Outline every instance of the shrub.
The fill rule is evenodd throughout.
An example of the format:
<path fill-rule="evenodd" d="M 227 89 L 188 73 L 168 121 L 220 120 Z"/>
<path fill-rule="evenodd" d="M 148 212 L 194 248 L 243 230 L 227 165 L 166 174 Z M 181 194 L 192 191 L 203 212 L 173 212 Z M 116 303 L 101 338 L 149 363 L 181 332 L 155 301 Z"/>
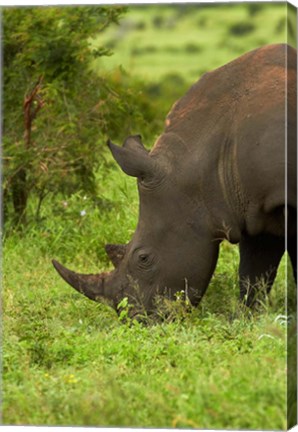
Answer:
<path fill-rule="evenodd" d="M 201 46 L 198 45 L 194 43 L 187 43 L 184 48 L 186 52 L 190 54 L 193 53 L 198 53 L 202 51 L 202 50 Z"/>
<path fill-rule="evenodd" d="M 110 51 L 103 47 L 91 47 L 89 40 L 91 36 L 106 29 L 112 22 L 116 23 L 125 9 L 117 7 L 65 7 L 31 8 L 4 8 L 3 32 L 4 70 L 4 125 L 3 130 L 4 152 L 4 196 L 6 204 L 6 216 L 13 216 L 16 221 L 25 220 L 28 197 L 35 192 L 39 198 L 39 207 L 47 193 L 60 191 L 64 193 L 68 193 L 78 187 L 90 192 L 94 192 L 93 169 L 97 159 L 92 156 L 96 150 L 99 130 L 104 131 L 105 119 L 97 113 L 100 105 L 111 91 L 90 69 L 90 62 L 94 57 L 109 55 Z M 8 213 L 10 202 L 12 214 Z"/>
<path fill-rule="evenodd" d="M 90 38 L 99 32 L 103 31 L 112 23 L 117 23 L 125 9 L 116 6 L 112 7 L 89 7 L 9 8 L 4 9 L 4 118 L 3 139 L 4 176 L 3 187 L 5 220 L 16 224 L 28 222 L 28 218 L 38 217 L 43 201 L 49 194 L 67 196 L 79 191 L 96 198 L 96 190 L 95 173 L 99 164 L 105 161 L 105 143 L 108 137 L 118 140 L 134 132 L 137 126 L 144 135 L 147 128 L 154 128 L 154 110 L 142 92 L 141 82 L 128 81 L 126 72 L 120 69 L 112 76 L 106 77 L 97 75 L 92 68 L 92 60 L 96 57 L 112 54 L 107 48 L 91 45 Z M 29 207 L 27 202 L 34 195 L 35 208 Z"/>
<path fill-rule="evenodd" d="M 264 9 L 265 4 L 261 4 L 256 2 L 252 3 L 254 2 L 246 4 L 247 10 L 248 8 L 248 12 L 251 18 L 252 17 L 253 17 L 260 12 L 261 12 L 262 9 Z"/>
<path fill-rule="evenodd" d="M 236 23 L 230 26 L 229 30 L 230 34 L 234 35 L 235 36 L 242 36 L 252 32 L 255 28 L 255 27 L 252 23 L 246 22 L 238 22 L 240 23 Z"/>

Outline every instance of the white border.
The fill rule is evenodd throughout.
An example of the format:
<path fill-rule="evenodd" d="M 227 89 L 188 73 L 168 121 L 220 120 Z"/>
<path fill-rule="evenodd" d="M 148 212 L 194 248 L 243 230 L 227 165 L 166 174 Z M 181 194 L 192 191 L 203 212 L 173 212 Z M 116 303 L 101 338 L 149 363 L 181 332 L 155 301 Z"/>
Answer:
<path fill-rule="evenodd" d="M 0 0 L 0 7 L 5 6 L 13 7 L 14 6 L 44 6 L 67 5 L 97 5 L 102 4 L 106 5 L 119 4 L 129 5 L 130 4 L 156 4 L 179 3 L 183 3 L 186 1 L 180 0 L 147 0 L 143 1 L 137 0 L 105 0 L 89 0 L 85 1 L 79 0 L 49 0 L 45 1 L 41 0 L 16 0 L 12 1 L 6 0 Z M 57 431 L 62 432 L 71 430 L 75 432 L 80 432 L 84 431 L 93 432 L 124 432 L 140 432 L 147 429 L 135 428 L 115 428 L 111 427 L 107 428 L 103 427 L 75 427 L 35 426 L 18 426 L 14 425 L 10 426 L 4 426 L 0 425 L 0 432 L 11 432 L 15 430 L 27 432 L 34 432 L 37 428 L 39 432 L 55 432 Z M 293 4 L 298 9 L 298 0 L 292 0 L 288 1 L 284 0 L 232 0 L 187 0 L 186 3 L 242 3 L 252 2 L 281 3 L 281 2 Z M 155 431 L 160 430 L 163 432 L 172 432 L 176 429 L 148 429 L 148 431 Z M 298 432 L 298 426 L 296 426 L 290 431 Z M 242 430 L 242 432 L 255 432 L 252 430 Z M 229 430 L 225 430 L 225 432 L 229 432 Z M 230 432 L 236 432 L 234 430 Z M 211 428 L 209 431 L 212 432 Z"/>

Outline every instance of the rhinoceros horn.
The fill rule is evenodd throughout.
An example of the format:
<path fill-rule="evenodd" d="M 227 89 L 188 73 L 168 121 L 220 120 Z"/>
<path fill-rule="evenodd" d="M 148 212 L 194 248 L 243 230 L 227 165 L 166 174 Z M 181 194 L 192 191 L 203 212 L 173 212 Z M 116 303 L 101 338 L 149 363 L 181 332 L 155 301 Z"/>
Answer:
<path fill-rule="evenodd" d="M 107 254 L 112 262 L 115 268 L 118 267 L 124 256 L 126 251 L 127 246 L 122 244 L 106 244 L 105 246 L 105 250 Z"/>
<path fill-rule="evenodd" d="M 55 268 L 60 275 L 65 281 L 79 292 L 83 294 L 87 297 L 92 300 L 97 301 L 101 298 L 105 297 L 105 289 L 104 291 L 105 284 L 105 280 L 108 274 L 109 273 L 91 274 L 82 274 L 76 273 L 66 268 L 55 260 L 51 260 Z"/>

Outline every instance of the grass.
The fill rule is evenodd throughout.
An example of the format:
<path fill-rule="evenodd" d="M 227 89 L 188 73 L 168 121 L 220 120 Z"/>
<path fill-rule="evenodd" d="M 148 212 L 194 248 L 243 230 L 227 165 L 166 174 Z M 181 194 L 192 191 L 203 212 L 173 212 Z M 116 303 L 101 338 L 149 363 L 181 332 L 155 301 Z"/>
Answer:
<path fill-rule="evenodd" d="M 185 315 L 177 313 L 175 321 L 146 326 L 135 322 L 130 326 L 122 324 L 112 310 L 105 306 L 92 303 L 72 290 L 59 280 L 50 265 L 50 258 L 36 253 L 36 249 L 28 246 L 23 250 L 9 251 L 6 258 L 4 340 L 4 424 L 82 425 L 164 427 L 286 429 L 285 412 L 285 367 L 286 363 L 285 330 L 281 321 L 275 319 L 283 311 L 270 308 L 258 316 L 229 318 L 235 306 L 235 290 L 229 293 L 229 298 L 214 298 L 217 294 L 212 291 L 227 291 L 225 261 L 219 264 L 218 272 L 201 307 Z M 14 270 L 12 274 L 7 270 L 13 265 Z M 222 302 L 228 307 L 223 312 Z"/>
<path fill-rule="evenodd" d="M 108 267 L 100 245 L 107 241 L 126 241 L 136 222 L 137 202 L 134 182 L 119 173 L 118 169 L 112 171 L 102 179 L 103 189 L 102 200 L 111 204 L 100 212 L 93 211 L 90 202 L 79 194 L 59 209 L 52 207 L 50 200 L 44 207 L 40 224 L 22 237 L 16 232 L 6 239 L 4 260 L 3 383 L 4 388 L 3 411 L 4 424 L 115 426 L 240 429 L 286 429 L 286 331 L 283 320 L 277 317 L 284 314 L 284 277 L 286 262 L 284 258 L 270 299 L 258 313 L 248 314 L 242 311 L 238 304 L 237 270 L 238 252 L 236 247 L 223 242 L 216 273 L 199 308 L 187 311 L 184 304 L 178 301 L 170 305 L 171 320 L 164 315 L 162 320 L 142 324 L 135 321 L 125 323 L 107 306 L 91 302 L 66 285 L 56 274 L 50 263 L 51 257 L 59 258 L 77 270 L 94 271 Z M 80 211 L 85 208 L 86 216 L 80 216 Z"/>
<path fill-rule="evenodd" d="M 10 356 L 10 365 L 6 374 L 13 375 L 13 385 L 9 385 L 5 401 L 5 420 L 13 424 L 80 425 L 164 427 L 226 428 L 285 429 L 285 418 L 284 333 L 278 324 L 271 324 L 270 330 L 275 336 L 260 339 L 261 333 L 268 333 L 269 321 L 262 319 L 257 326 L 252 322 L 235 321 L 229 324 L 211 315 L 185 323 L 171 323 L 150 327 L 139 326 L 125 327 L 99 310 L 92 312 L 85 304 L 75 311 L 76 319 L 67 319 L 67 308 L 62 308 L 63 317 L 59 327 L 49 319 L 44 329 L 46 341 L 35 340 L 30 343 L 14 339 L 14 344 L 19 347 L 15 353 L 15 358 Z"/>
<path fill-rule="evenodd" d="M 100 168 L 97 174 L 98 192 L 96 201 L 78 192 L 67 199 L 53 196 L 44 201 L 39 220 L 29 220 L 27 229 L 8 230 L 4 243 L 3 278 L 3 423 L 18 425 L 134 426 L 139 427 L 229 429 L 286 429 L 287 395 L 287 352 L 285 316 L 285 277 L 288 260 L 284 257 L 271 294 L 259 311 L 249 312 L 239 306 L 237 272 L 239 259 L 237 247 L 223 242 L 217 268 L 206 294 L 198 308 L 189 310 L 182 300 L 160 306 L 160 320 L 142 323 L 120 319 L 108 306 L 91 302 L 66 285 L 52 268 L 51 259 L 55 258 L 77 271 L 94 272 L 112 268 L 102 248 L 105 243 L 123 243 L 128 241 L 134 231 L 138 214 L 138 198 L 134 180 L 121 173 L 113 164 L 110 168 Z M 186 9 L 159 5 L 132 7 L 120 27 L 102 34 L 96 43 L 110 42 L 116 54 L 93 65 L 108 72 L 120 64 L 134 74 L 156 82 L 171 74 L 180 77 L 182 83 L 159 95 L 162 104 L 172 104 L 171 97 L 207 70 L 225 63 L 243 52 L 265 43 L 284 41 L 284 4 L 260 7 L 240 4 L 192 8 L 187 14 Z M 242 26 L 249 21 L 255 27 Z"/>

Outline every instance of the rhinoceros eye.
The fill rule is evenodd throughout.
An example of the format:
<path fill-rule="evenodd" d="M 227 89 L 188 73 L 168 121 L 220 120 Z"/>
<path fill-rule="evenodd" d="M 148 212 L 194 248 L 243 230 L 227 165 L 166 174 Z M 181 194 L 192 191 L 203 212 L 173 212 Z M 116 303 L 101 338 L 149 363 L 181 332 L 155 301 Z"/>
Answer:
<path fill-rule="evenodd" d="M 151 269 L 155 259 L 154 254 L 150 251 L 148 251 L 144 248 L 139 248 L 134 251 L 134 261 L 133 259 L 134 264 L 138 269 L 142 271 L 145 270 L 149 270 Z"/>
<path fill-rule="evenodd" d="M 143 270 L 147 270 L 151 269 L 154 259 L 153 255 L 148 253 L 142 252 L 138 254 L 138 267 Z"/>
<path fill-rule="evenodd" d="M 144 254 L 140 254 L 138 258 L 140 263 L 144 264 L 148 262 L 149 258 L 149 256 L 150 255 L 146 254 L 142 253 Z"/>

